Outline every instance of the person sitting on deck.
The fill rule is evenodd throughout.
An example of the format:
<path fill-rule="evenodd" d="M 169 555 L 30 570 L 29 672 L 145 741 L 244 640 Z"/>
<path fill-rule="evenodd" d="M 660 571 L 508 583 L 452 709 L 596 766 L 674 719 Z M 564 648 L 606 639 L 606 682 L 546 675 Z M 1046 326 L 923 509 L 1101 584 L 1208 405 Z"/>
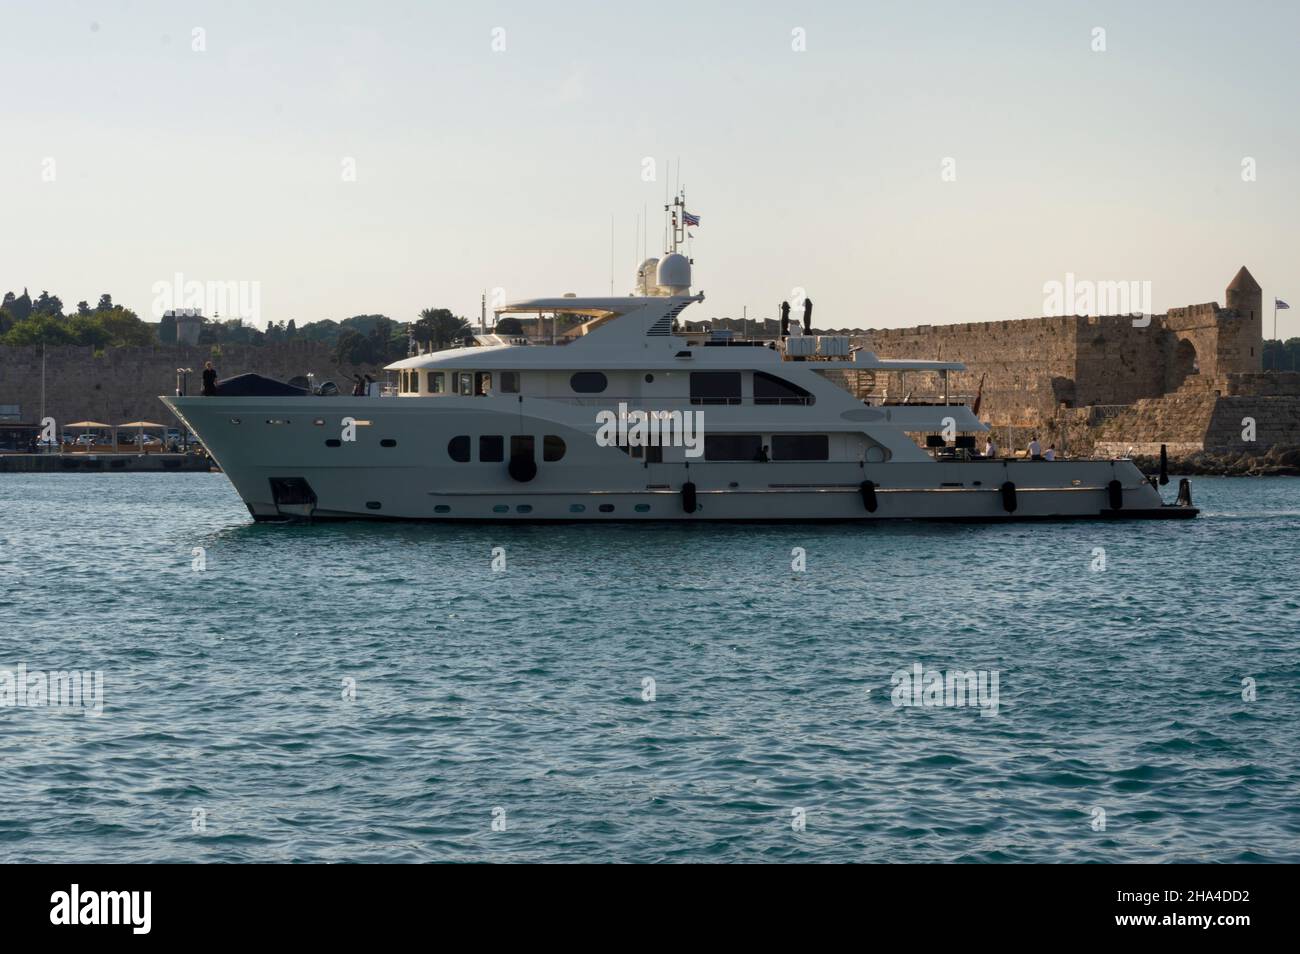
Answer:
<path fill-rule="evenodd" d="M 987 458 L 996 458 L 998 454 L 998 447 L 993 439 L 990 437 L 986 442 L 983 456 Z"/>
<path fill-rule="evenodd" d="M 1056 453 L 1054 449 L 1054 445 L 1049 445 L 1048 449 L 1044 452 L 1043 459 L 1047 461 L 1054 461 L 1055 459 Z"/>

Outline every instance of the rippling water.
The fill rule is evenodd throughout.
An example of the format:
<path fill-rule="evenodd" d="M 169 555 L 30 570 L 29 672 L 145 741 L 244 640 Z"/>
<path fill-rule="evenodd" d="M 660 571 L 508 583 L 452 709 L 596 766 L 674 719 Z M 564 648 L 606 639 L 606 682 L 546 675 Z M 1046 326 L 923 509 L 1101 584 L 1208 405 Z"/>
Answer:
<path fill-rule="evenodd" d="M 424 525 L 255 525 L 222 475 L 0 476 L 0 670 L 103 670 L 103 715 L 30 707 L 0 708 L 0 861 L 775 860 L 844 861 L 1300 861 L 1300 595 L 1297 591 L 1300 480 L 1196 479 L 1201 518 L 1193 522 L 981 526 L 773 527 L 467 527 Z M 918 663 L 927 668 L 998 671 L 999 710 L 893 706 L 891 676 Z M 792 548 L 806 550 L 806 571 L 792 571 Z M 493 547 L 505 548 L 505 570 L 492 571 Z M 1256 700 L 1243 700 L 1243 679 L 1254 679 Z"/>

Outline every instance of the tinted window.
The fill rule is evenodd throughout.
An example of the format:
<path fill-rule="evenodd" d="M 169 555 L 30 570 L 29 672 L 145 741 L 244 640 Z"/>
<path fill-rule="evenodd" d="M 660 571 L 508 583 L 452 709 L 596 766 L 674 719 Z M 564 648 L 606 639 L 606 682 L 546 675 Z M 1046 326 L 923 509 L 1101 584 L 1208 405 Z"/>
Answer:
<path fill-rule="evenodd" d="M 756 370 L 753 381 L 755 404 L 812 404 L 810 393 L 798 386 L 781 378 Z"/>
<path fill-rule="evenodd" d="M 510 439 L 510 452 L 512 457 L 522 454 L 530 459 L 534 458 L 534 438 L 530 435 L 513 435 Z"/>
<path fill-rule="evenodd" d="M 440 371 L 438 372 L 430 372 L 428 381 L 429 385 L 429 393 L 438 394 L 445 392 L 445 373 Z"/>
<path fill-rule="evenodd" d="M 690 396 L 693 404 L 728 404 L 739 403 L 741 398 L 741 372 L 694 372 L 690 374 Z"/>
<path fill-rule="evenodd" d="M 504 438 L 499 435 L 484 435 L 479 437 L 479 462 L 502 462 L 504 458 Z"/>
<path fill-rule="evenodd" d="M 828 435 L 800 435 L 773 435 L 771 446 L 773 460 L 789 460 L 822 461 L 829 460 Z"/>
<path fill-rule="evenodd" d="M 514 372 L 509 371 L 500 373 L 500 388 L 502 393 L 518 393 L 520 388 L 519 381 L 519 372 Z"/>
<path fill-rule="evenodd" d="M 710 461 L 752 461 L 756 459 L 762 446 L 761 436 L 753 434 L 705 434 L 705 458 Z"/>
<path fill-rule="evenodd" d="M 419 393 L 421 388 L 420 381 L 422 374 L 420 371 L 410 371 L 410 389 L 412 393 Z"/>
<path fill-rule="evenodd" d="M 572 375 L 570 381 L 571 389 L 578 393 L 602 393 L 607 387 L 607 377 L 601 372 L 588 371 L 590 372 L 578 372 Z"/>
<path fill-rule="evenodd" d="M 468 462 L 470 459 L 470 436 L 457 436 L 450 440 L 448 446 L 448 453 L 452 460 L 459 462 Z"/>
<path fill-rule="evenodd" d="M 550 462 L 558 461 L 563 458 L 566 448 L 565 442 L 559 436 L 551 435 L 546 435 L 543 440 L 543 461 Z"/>

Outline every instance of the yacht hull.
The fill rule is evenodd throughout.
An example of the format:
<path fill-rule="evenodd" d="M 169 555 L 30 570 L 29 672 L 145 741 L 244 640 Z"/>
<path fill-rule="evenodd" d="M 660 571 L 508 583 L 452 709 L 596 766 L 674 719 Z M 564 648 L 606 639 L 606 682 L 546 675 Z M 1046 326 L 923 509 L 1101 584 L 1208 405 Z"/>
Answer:
<path fill-rule="evenodd" d="M 1179 519 L 1197 515 L 1194 507 L 1164 505 L 1159 494 L 1131 461 L 934 460 L 718 462 L 686 459 L 650 464 L 613 447 L 597 446 L 589 427 L 590 411 L 528 410 L 513 396 L 427 401 L 380 398 L 162 398 L 169 408 L 200 436 L 257 521 L 351 519 L 484 522 L 861 522 L 895 520 L 982 522 L 1082 519 Z M 449 442 L 458 436 L 484 434 L 558 436 L 565 447 L 559 460 L 546 460 L 539 446 L 535 476 L 523 481 L 512 476 L 507 459 L 456 461 L 449 456 Z M 350 440 L 345 422 L 354 421 Z"/>

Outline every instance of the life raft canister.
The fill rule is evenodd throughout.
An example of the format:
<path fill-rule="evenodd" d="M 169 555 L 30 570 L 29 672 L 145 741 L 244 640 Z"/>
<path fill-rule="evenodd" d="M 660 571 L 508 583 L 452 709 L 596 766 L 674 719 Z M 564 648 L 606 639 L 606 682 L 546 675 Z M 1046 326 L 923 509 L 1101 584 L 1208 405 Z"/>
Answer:
<path fill-rule="evenodd" d="M 693 513 L 697 510 L 696 485 L 692 482 L 688 481 L 683 484 L 681 490 L 683 511 L 689 514 Z"/>
<path fill-rule="evenodd" d="M 518 453 L 511 456 L 508 466 L 509 475 L 516 481 L 523 483 L 531 481 L 537 475 L 537 465 L 532 454 Z"/>
<path fill-rule="evenodd" d="M 1123 490 L 1122 485 L 1119 480 L 1114 479 L 1107 484 L 1108 500 L 1110 509 L 1114 510 L 1118 510 L 1122 509 L 1123 503 Z"/>
<path fill-rule="evenodd" d="M 875 486 L 874 482 L 870 480 L 864 480 L 859 487 L 865 508 L 869 512 L 876 512 L 878 505 Z"/>
<path fill-rule="evenodd" d="M 1001 485 L 1000 490 L 1003 508 L 1008 513 L 1014 513 L 1017 508 L 1017 497 L 1015 484 L 1010 481 L 1006 481 Z"/>

